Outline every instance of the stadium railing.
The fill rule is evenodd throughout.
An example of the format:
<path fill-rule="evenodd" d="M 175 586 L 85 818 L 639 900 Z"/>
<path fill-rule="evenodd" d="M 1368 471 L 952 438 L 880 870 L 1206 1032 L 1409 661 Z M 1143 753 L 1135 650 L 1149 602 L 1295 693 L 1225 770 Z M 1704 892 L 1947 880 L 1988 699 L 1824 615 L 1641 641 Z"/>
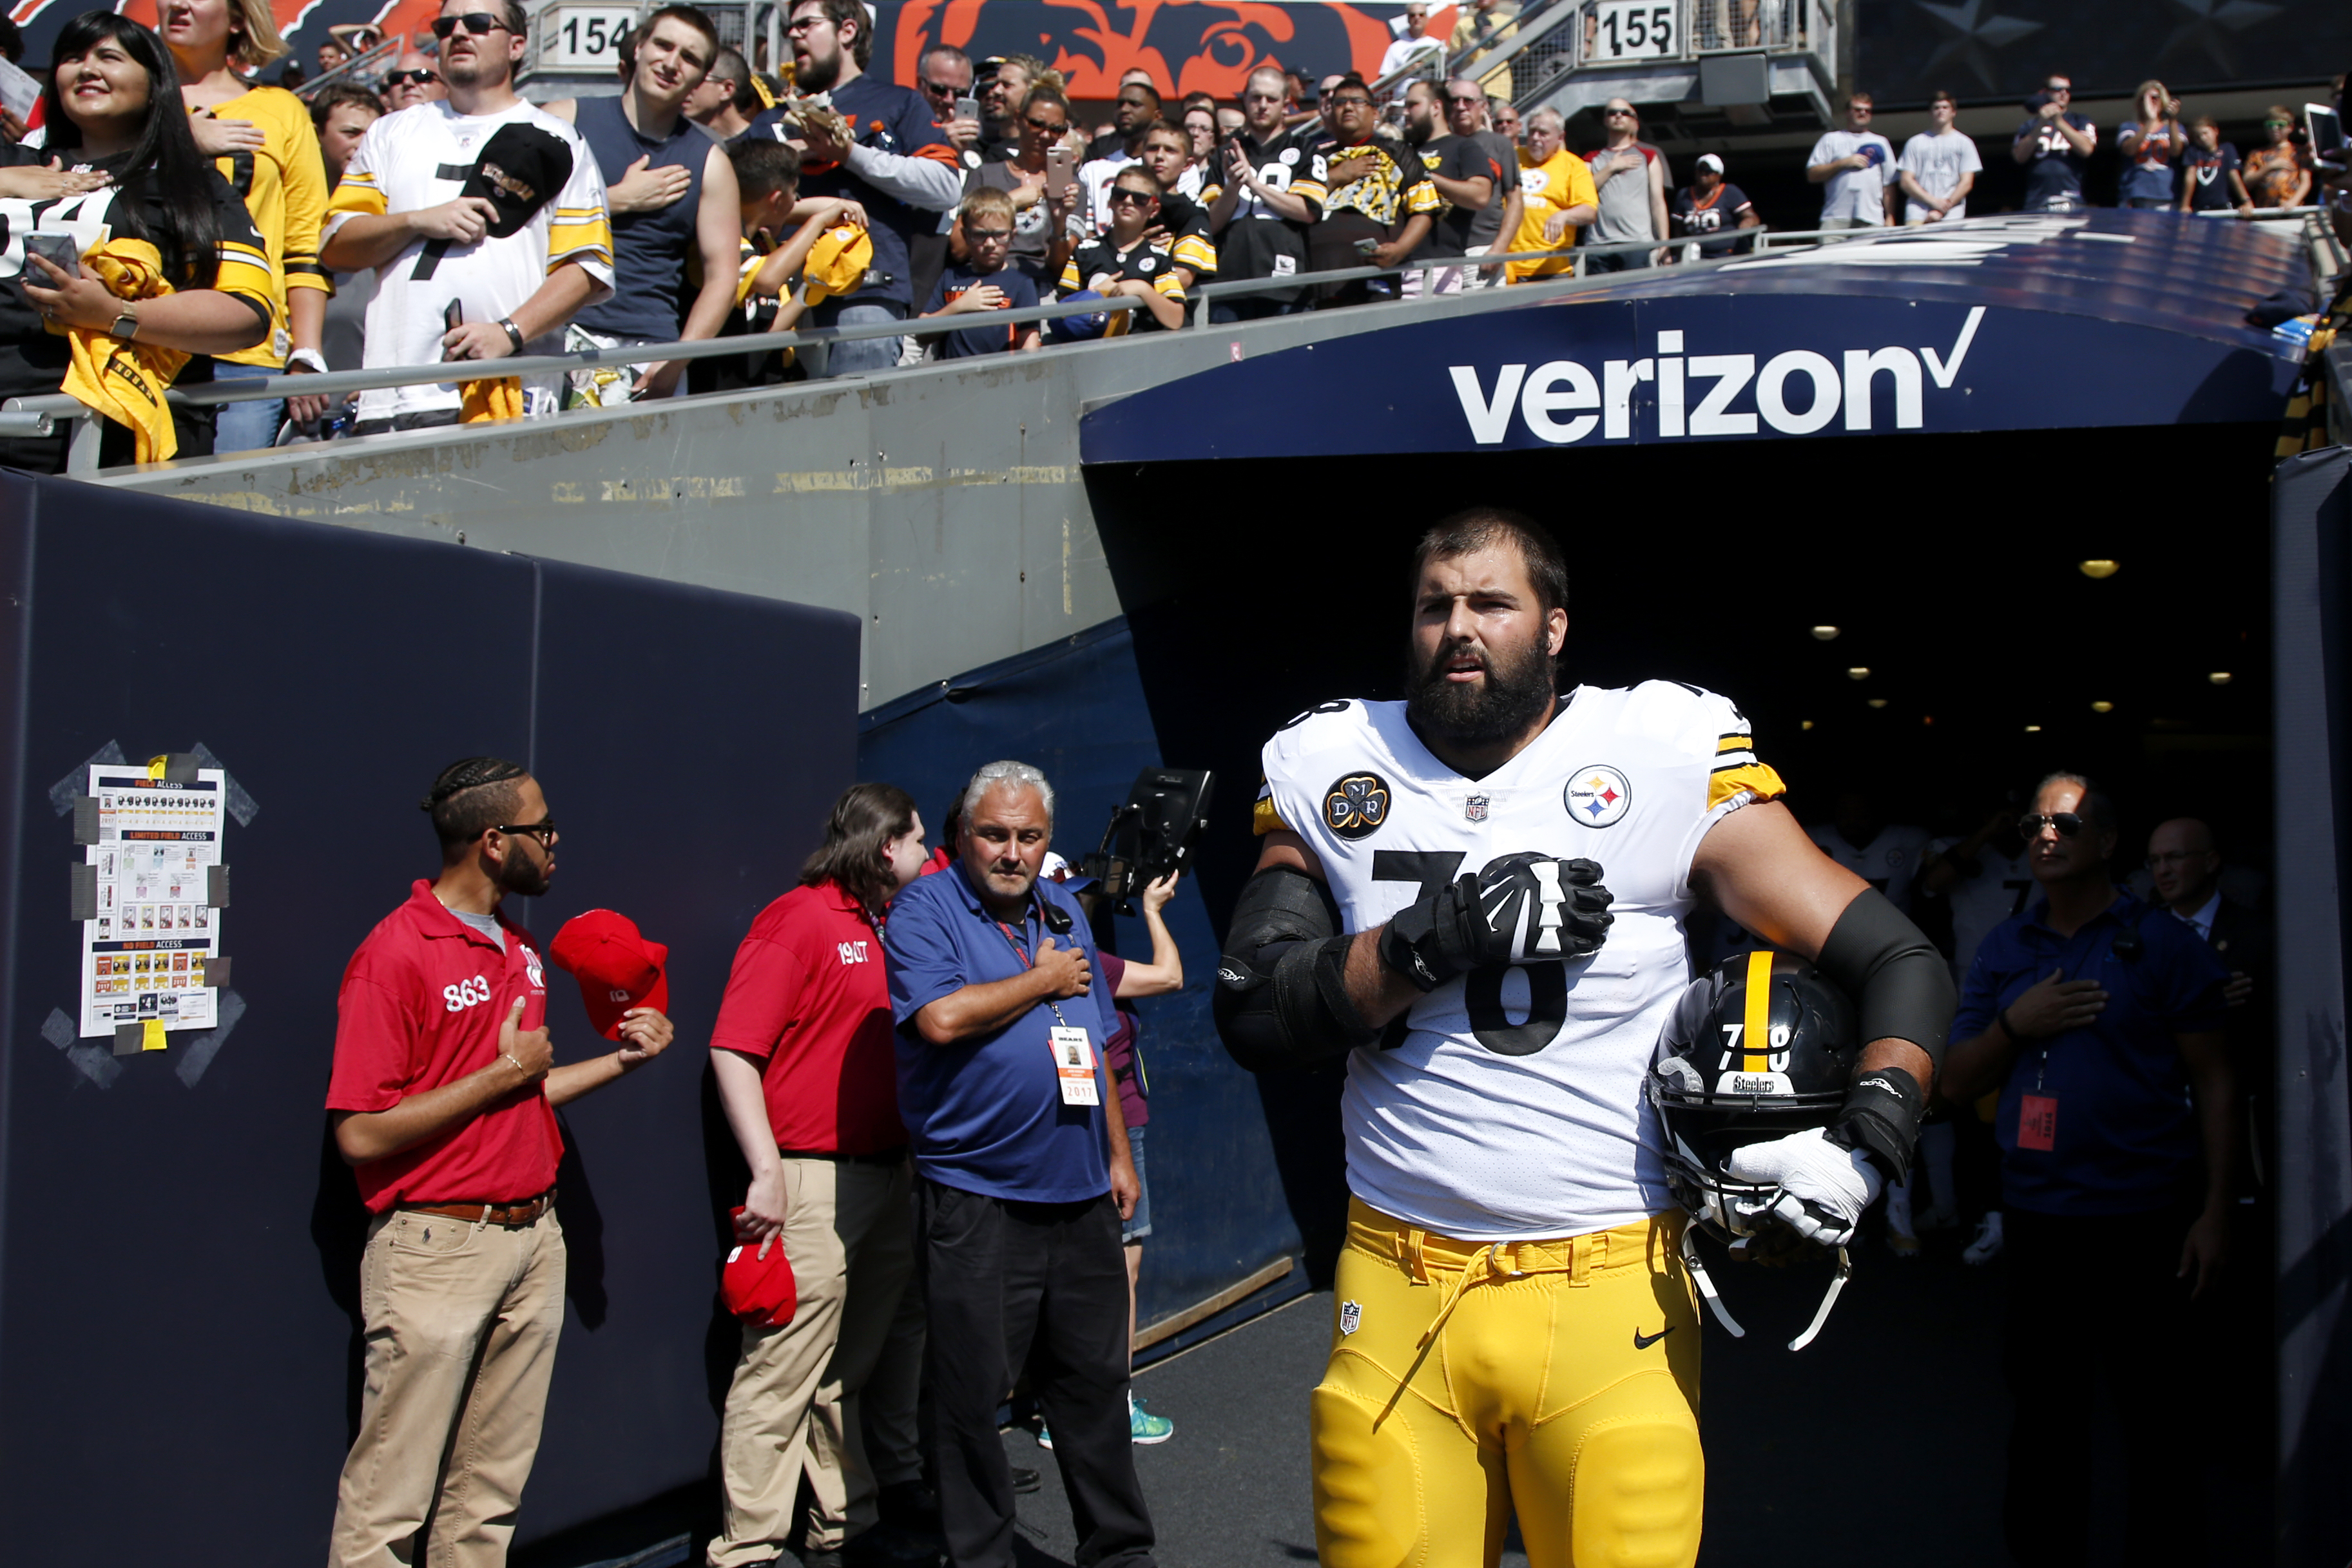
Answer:
<path fill-rule="evenodd" d="M 165 395 L 176 405 L 196 407 L 239 402 L 558 372 L 592 366 L 722 358 L 792 347 L 814 375 L 822 376 L 833 343 L 890 337 L 933 337 L 976 325 L 958 316 L 841 328 L 823 328 L 539 356 L 244 380 L 172 389 Z M 1433 258 L 1392 267 L 1361 267 L 1200 286 L 1191 296 L 1188 329 L 1206 328 L 1212 302 L 1333 283 L 1503 264 L 1516 260 L 1571 260 L 1571 271 L 1511 287 L 1509 299 L 1523 300 L 1603 286 L 1624 274 L 1586 272 L 1593 256 L 1663 249 L 1685 253 L 1719 243 L 1725 250 L 1686 264 L 1711 269 L 1780 249 L 1878 241 L 1914 230 L 1879 228 L 1780 232 L 1761 225 L 1695 239 L 1582 246 L 1574 249 Z M 63 393 L 12 397 L 0 403 L 0 437 L 42 437 L 71 424 L 67 475 L 84 478 L 97 472 L 102 422 L 88 406 Z M 2324 284 L 2342 270 L 2347 261 L 2322 207 L 2260 210 L 2257 220 L 2304 222 L 2315 275 Z M 989 313 L 985 325 L 1009 325 L 1142 308 L 1140 299 L 1122 298 L 1065 302 Z M 1357 308 L 1411 308 L 1418 300 L 1405 299 Z"/>

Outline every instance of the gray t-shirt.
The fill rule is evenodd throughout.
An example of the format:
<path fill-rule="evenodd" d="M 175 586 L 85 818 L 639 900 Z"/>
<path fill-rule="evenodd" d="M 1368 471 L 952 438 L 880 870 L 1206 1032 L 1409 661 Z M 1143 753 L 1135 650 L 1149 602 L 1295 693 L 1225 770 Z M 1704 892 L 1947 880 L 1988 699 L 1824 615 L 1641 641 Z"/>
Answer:
<path fill-rule="evenodd" d="M 463 923 L 496 943 L 501 952 L 505 951 L 504 933 L 494 915 L 479 915 L 451 908 L 450 913 Z"/>
<path fill-rule="evenodd" d="M 1475 138 L 1502 173 L 1496 181 L 1494 193 L 1486 208 L 1471 222 L 1467 237 L 1467 247 L 1490 246 L 1500 234 L 1503 209 L 1513 188 L 1518 167 L 1517 146 L 1507 135 L 1495 131 L 1477 132 Z"/>
<path fill-rule="evenodd" d="M 1662 238 L 1654 233 L 1648 166 L 1657 155 L 1643 144 L 1616 151 L 1605 146 L 1586 157 L 1598 193 L 1598 215 L 1587 236 L 1591 243 L 1632 242 Z M 1624 171 L 1602 183 L 1601 168 L 1621 152 L 1639 153 L 1643 167 Z"/>
<path fill-rule="evenodd" d="M 1013 214 L 1013 231 L 1008 259 L 1034 277 L 1041 276 L 1052 248 L 1054 236 L 1049 233 L 1049 214 L 1043 198 Z M 967 178 L 966 191 L 984 187 L 998 189 L 1011 193 L 1021 186 L 1024 172 L 1008 161 L 985 163 Z"/>

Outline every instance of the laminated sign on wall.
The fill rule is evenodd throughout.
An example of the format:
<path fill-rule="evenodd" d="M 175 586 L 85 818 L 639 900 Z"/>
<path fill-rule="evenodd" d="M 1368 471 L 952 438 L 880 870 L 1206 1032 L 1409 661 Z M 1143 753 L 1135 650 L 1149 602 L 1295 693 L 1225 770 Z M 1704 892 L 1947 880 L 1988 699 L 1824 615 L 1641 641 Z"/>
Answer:
<path fill-rule="evenodd" d="M 164 1050 L 166 1030 L 213 1028 L 226 961 L 221 957 L 222 912 L 227 902 L 226 868 L 221 859 L 226 812 L 225 774 L 222 769 L 172 766 L 184 758 L 158 758 L 150 765 L 90 766 L 86 798 L 76 803 L 76 839 L 86 847 L 75 878 L 75 914 L 83 926 L 79 1011 L 81 1037 L 113 1035 L 141 1050 Z"/>

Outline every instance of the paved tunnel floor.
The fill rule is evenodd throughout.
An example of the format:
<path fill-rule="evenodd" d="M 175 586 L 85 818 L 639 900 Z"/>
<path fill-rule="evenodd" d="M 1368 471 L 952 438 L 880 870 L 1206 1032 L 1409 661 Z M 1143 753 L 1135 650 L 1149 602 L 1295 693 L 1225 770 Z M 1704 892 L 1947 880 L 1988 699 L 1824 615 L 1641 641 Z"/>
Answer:
<path fill-rule="evenodd" d="M 1703 1568 L 1827 1568 L 1901 1562 L 1908 1568 L 1994 1568 L 2007 1561 L 1999 1532 L 2001 1456 L 2010 1403 L 1999 1382 L 2000 1269 L 1967 1269 L 1958 1259 L 1958 1237 L 1930 1236 L 1926 1259 L 1900 1263 L 1873 1239 L 1862 1243 L 1854 1278 L 1819 1342 L 1801 1354 L 1784 1349 L 1816 1305 L 1828 1272 L 1720 1266 L 1715 1277 L 1749 1335 L 1738 1342 L 1707 1322 L 1704 1426 L 1710 1470 Z M 1315 1562 L 1308 1478 L 1307 1395 L 1323 1369 L 1332 1299 L 1324 1292 L 1306 1298 L 1138 1375 L 1138 1395 L 1178 1426 L 1171 1442 L 1136 1450 L 1165 1565 L 1277 1565 Z M 1070 1563 L 1074 1548 L 1068 1510 L 1052 1458 L 1024 1429 L 1004 1436 L 1013 1463 L 1041 1470 L 1043 1490 L 1021 1500 L 1019 1558 L 1025 1568 Z M 1890 1428 L 1859 1416 L 1874 1389 L 1899 1402 L 1908 1383 L 1911 1416 Z M 2258 1562 L 2263 1531 L 2251 1527 L 2214 1551 L 2214 1563 Z M 2086 1469 L 2085 1483 L 2111 1500 L 2117 1479 L 2102 1465 Z M 2242 1508 L 2232 1514 L 2219 1481 L 2211 1517 L 2253 1525 Z M 1503 1562 L 1522 1568 L 1526 1557 L 1511 1550 Z M 2229 1439 L 2260 1445 L 2258 1432 Z"/>

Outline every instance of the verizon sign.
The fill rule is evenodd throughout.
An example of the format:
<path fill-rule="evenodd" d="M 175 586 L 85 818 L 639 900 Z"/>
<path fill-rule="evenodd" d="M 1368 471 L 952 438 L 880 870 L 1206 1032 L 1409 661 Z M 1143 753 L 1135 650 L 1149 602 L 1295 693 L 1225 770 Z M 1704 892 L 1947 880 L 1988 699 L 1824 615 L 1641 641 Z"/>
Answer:
<path fill-rule="evenodd" d="M 1833 428 L 1851 433 L 1925 429 L 1927 396 L 1952 391 L 1987 310 L 1976 305 L 1948 347 L 1890 345 L 1834 350 L 1791 349 L 1771 355 L 1686 352 L 1686 330 L 1659 330 L 1652 357 L 1599 360 L 1592 364 L 1568 359 L 1500 365 L 1489 377 L 1475 365 L 1450 365 L 1449 375 L 1472 441 L 1478 445 L 1502 445 L 1517 425 L 1543 443 L 1568 445 L 1596 435 L 1603 442 L 1690 437 L 1754 437 L 1768 431 L 1789 435 L 1811 434 Z M 1637 401 L 1647 407 L 1650 427 L 1635 432 Z"/>

